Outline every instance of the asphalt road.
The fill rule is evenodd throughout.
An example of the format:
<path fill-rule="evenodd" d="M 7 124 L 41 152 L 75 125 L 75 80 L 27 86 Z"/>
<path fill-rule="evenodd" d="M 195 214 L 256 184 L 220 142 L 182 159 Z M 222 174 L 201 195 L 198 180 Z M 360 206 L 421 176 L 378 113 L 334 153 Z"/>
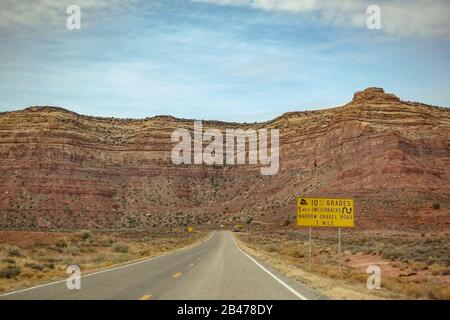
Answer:
<path fill-rule="evenodd" d="M 238 300 L 273 299 L 287 300 L 294 299 L 314 299 L 319 298 L 313 291 L 292 280 L 282 277 L 243 252 L 237 245 L 229 231 L 217 231 L 209 239 L 200 244 L 190 248 L 140 262 L 87 275 L 81 277 L 81 290 L 71 290 L 67 289 L 65 280 L 53 283 L 0 295 L 0 299 L 36 299 L 40 300 L 89 299 L 139 299 L 143 300 L 154 299 L 234 299 Z"/>

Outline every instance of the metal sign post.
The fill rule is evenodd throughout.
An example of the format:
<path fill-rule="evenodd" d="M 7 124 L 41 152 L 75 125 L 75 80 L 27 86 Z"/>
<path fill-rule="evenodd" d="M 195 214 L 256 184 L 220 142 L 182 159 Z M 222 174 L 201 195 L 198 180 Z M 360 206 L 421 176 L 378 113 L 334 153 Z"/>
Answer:
<path fill-rule="evenodd" d="M 339 239 L 338 246 L 338 270 L 341 271 L 341 228 L 354 228 L 354 199 L 332 198 L 309 198 L 299 196 L 297 199 L 297 225 L 301 227 L 309 227 L 309 269 L 311 272 L 312 258 L 312 227 L 333 227 L 338 228 L 338 235 Z"/>
<path fill-rule="evenodd" d="M 338 244 L 338 272 L 342 271 L 341 270 L 341 228 L 338 228 L 338 239 L 339 237 Z"/>
<path fill-rule="evenodd" d="M 308 259 L 309 263 L 309 270 L 311 273 L 312 265 L 312 229 L 310 226 L 309 231 L 309 261 Z"/>

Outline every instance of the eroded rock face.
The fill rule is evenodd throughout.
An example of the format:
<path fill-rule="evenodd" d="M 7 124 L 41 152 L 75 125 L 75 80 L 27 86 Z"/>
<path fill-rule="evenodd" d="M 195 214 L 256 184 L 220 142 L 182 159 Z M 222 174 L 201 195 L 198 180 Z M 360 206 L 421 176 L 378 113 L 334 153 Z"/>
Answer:
<path fill-rule="evenodd" d="M 253 217 L 253 223 L 273 223 L 280 227 L 286 218 L 295 216 L 295 196 L 300 195 L 335 197 L 353 197 L 357 198 L 358 226 L 404 228 L 449 228 L 450 217 L 447 213 L 450 202 L 450 110 L 402 101 L 378 88 L 370 88 L 355 94 L 353 101 L 343 107 L 320 111 L 292 112 L 266 123 L 248 125 L 218 122 L 203 122 L 204 128 L 278 128 L 280 132 L 280 172 L 275 176 L 263 177 L 256 166 L 230 166 L 172 165 L 169 155 L 173 146 L 170 137 L 175 128 L 193 129 L 193 121 L 161 116 L 139 120 L 128 120 L 87 117 L 60 108 L 34 107 L 19 111 L 0 114 L 0 228 L 96 228 L 145 227 L 213 223 L 245 222 L 248 217 Z M 440 202 L 442 210 L 428 212 L 432 202 Z"/>
<path fill-rule="evenodd" d="M 355 104 L 362 103 L 400 103 L 400 99 L 396 96 L 392 94 L 385 93 L 383 89 L 382 88 L 378 88 L 372 87 L 373 88 L 368 88 L 362 91 L 354 93 L 353 103 L 357 103 Z"/>

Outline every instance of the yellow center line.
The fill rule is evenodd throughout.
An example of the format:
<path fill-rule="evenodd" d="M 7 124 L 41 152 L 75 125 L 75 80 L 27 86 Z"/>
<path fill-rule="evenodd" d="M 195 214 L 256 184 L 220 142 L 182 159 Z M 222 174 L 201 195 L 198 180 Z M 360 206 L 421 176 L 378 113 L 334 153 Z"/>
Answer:
<path fill-rule="evenodd" d="M 176 278 L 180 276 L 181 274 L 181 272 L 178 272 L 174 274 L 173 277 Z"/>
<path fill-rule="evenodd" d="M 150 300 L 152 296 L 150 295 L 144 295 L 140 298 L 138 299 L 140 300 Z"/>

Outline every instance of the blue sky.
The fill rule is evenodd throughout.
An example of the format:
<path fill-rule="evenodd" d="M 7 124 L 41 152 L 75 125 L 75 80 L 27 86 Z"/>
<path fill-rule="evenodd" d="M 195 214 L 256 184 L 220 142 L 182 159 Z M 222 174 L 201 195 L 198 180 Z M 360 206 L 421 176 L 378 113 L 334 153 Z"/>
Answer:
<path fill-rule="evenodd" d="M 76 1 L 26 0 L 20 2 L 5 0 L 0 5 L 0 111 L 14 110 L 33 105 L 55 105 L 88 115 L 141 118 L 167 113 L 176 117 L 247 122 L 268 120 L 288 111 L 319 109 L 340 105 L 350 101 L 354 92 L 370 86 L 378 86 L 405 99 L 450 107 L 450 69 L 449 4 L 445 1 L 437 1 L 432 5 L 421 0 L 389 2 L 379 0 L 383 30 L 368 30 L 364 23 L 368 16 L 365 10 L 368 4 L 365 0 L 343 1 L 339 7 L 336 2 L 308 0 L 176 0 L 167 1 L 111 0 L 80 0 Z M 81 30 L 67 30 L 65 26 L 67 4 L 79 4 L 81 8 Z"/>

